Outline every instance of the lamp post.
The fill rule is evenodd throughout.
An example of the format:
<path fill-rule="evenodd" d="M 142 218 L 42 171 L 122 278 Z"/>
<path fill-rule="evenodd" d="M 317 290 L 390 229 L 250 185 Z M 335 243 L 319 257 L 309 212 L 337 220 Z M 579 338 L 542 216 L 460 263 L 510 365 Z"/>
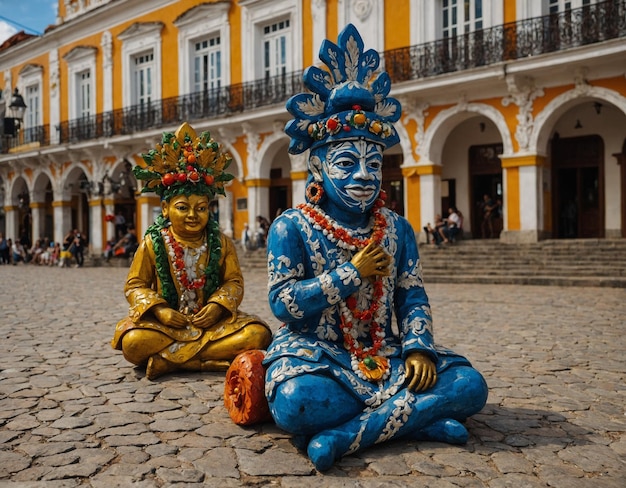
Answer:
<path fill-rule="evenodd" d="M 7 112 L 8 116 L 4 120 L 5 135 L 13 137 L 19 137 L 19 133 L 27 106 L 24 101 L 24 100 L 17 87 L 15 87 Z M 16 143 L 19 144 L 19 139 Z"/>

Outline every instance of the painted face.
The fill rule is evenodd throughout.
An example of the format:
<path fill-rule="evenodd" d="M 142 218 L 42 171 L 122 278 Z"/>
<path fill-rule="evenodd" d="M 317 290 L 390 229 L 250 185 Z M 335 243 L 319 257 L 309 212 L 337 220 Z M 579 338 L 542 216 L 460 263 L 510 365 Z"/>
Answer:
<path fill-rule="evenodd" d="M 348 141 L 330 146 L 323 163 L 324 187 L 328 200 L 337 208 L 352 213 L 363 213 L 371 209 L 380 191 L 382 176 L 382 146 L 370 142 L 360 140 L 356 141 Z"/>
<path fill-rule="evenodd" d="M 208 197 L 204 195 L 192 195 L 188 196 L 182 195 L 173 197 L 168 201 L 162 202 L 162 210 L 164 217 L 168 218 L 172 225 L 172 232 L 177 236 L 188 239 L 197 238 L 201 236 L 209 221 L 209 204 Z"/>

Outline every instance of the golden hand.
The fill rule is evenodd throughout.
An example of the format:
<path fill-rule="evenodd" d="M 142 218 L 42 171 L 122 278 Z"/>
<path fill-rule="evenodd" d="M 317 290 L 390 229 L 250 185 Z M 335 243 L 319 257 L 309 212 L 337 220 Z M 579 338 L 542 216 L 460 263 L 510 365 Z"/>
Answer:
<path fill-rule="evenodd" d="M 209 328 L 218 322 L 224 314 L 225 308 L 218 304 L 214 303 L 209 303 L 200 310 L 197 314 L 193 316 L 192 320 L 192 324 L 197 327 L 204 329 Z"/>
<path fill-rule="evenodd" d="M 373 276 L 387 276 L 389 273 L 389 265 L 391 261 L 391 257 L 379 246 L 372 242 L 370 242 L 367 246 L 352 257 L 351 263 L 356 267 L 360 274 L 362 279 Z"/>
<path fill-rule="evenodd" d="M 427 354 L 419 352 L 412 352 L 407 358 L 405 362 L 406 372 L 406 377 L 410 379 L 410 382 L 408 388 L 411 391 L 423 391 L 435 385 L 437 379 L 436 370 L 436 366 Z"/>
<path fill-rule="evenodd" d="M 189 322 L 188 317 L 181 313 L 165 305 L 158 305 L 154 307 L 153 306 L 152 310 L 157 320 L 163 324 L 166 325 L 177 328 L 182 328 L 186 326 Z"/>

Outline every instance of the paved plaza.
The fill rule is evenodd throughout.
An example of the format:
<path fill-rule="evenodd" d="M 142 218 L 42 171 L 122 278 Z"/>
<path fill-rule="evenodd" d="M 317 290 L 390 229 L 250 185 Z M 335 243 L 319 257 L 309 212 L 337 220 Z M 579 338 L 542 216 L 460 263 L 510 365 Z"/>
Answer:
<path fill-rule="evenodd" d="M 122 291 L 127 268 L 98 268 L 66 269 L 21 265 L 0 267 L 2 353 L 0 357 L 0 486 L 53 487 L 275 486 L 280 487 L 560 487 L 626 487 L 626 289 L 482 285 L 426 284 L 434 314 L 436 341 L 465 354 L 485 376 L 491 390 L 485 409 L 466 422 L 471 438 L 465 446 L 413 441 L 394 441 L 342 459 L 323 475 L 290 443 L 290 437 L 269 423 L 244 429 L 232 423 L 223 406 L 223 374 L 173 374 L 152 382 L 109 346 L 116 322 L 128 312 Z M 264 273 L 259 270 L 246 272 L 246 295 L 241 309 L 262 316 L 275 328 L 279 325 L 269 312 Z"/>

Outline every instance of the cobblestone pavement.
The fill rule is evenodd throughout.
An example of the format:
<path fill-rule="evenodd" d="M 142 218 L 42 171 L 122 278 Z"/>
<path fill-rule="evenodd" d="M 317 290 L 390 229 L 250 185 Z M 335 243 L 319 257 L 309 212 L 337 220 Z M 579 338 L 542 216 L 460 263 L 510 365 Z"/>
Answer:
<path fill-rule="evenodd" d="M 466 354 L 486 378 L 491 390 L 487 407 L 468 421 L 470 441 L 463 447 L 428 442 L 394 441 L 345 458 L 327 473 L 321 475 L 272 423 L 245 429 L 232 424 L 222 404 L 223 374 L 174 374 L 152 382 L 108 345 L 116 322 L 128 311 L 122 292 L 126 268 L 61 269 L 21 266 L 0 266 L 2 353 L 0 357 L 0 486 L 52 487 L 179 486 L 380 487 L 384 486 L 447 487 L 626 487 L 626 353 L 626 290 L 620 289 L 428 284 L 438 342 Z M 246 296 L 241 310 L 258 313 L 277 328 L 276 320 L 270 318 L 263 272 L 246 272 Z"/>

